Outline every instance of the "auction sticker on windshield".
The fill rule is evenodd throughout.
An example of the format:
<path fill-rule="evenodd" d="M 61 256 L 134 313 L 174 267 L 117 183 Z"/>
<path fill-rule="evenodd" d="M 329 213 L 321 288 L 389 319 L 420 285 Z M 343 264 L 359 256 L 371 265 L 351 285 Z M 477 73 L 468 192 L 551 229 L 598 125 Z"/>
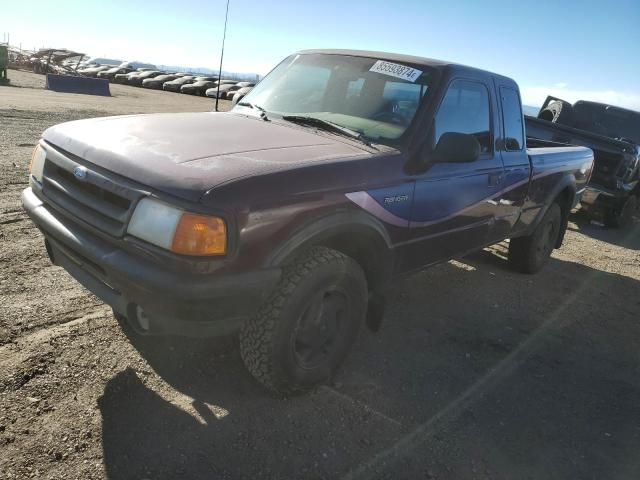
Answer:
<path fill-rule="evenodd" d="M 370 69 L 370 71 L 403 79 L 412 82 L 416 82 L 417 78 L 424 72 L 404 65 L 378 60 Z"/>

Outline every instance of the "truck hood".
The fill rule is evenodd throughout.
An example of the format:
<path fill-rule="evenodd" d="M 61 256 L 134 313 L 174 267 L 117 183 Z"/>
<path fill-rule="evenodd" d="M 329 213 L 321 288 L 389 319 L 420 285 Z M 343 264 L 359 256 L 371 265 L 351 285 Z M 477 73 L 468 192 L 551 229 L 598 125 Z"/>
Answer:
<path fill-rule="evenodd" d="M 328 135 L 319 135 L 310 130 L 231 113 L 201 112 L 197 113 L 154 114 L 98 118 L 64 123 L 50 128 L 42 134 L 45 141 L 90 163 L 154 189 L 195 202 L 208 190 L 241 178 L 294 168 L 313 163 L 328 162 L 369 155 L 367 151 Z"/>

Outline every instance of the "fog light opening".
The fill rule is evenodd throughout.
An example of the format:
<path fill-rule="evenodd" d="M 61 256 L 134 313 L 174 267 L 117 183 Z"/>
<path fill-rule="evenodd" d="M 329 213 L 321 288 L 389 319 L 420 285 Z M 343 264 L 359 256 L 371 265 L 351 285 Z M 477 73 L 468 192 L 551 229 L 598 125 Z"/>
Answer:
<path fill-rule="evenodd" d="M 141 329 L 148 331 L 150 327 L 150 322 L 148 317 L 142 308 L 138 305 L 136 307 L 136 318 L 137 322 Z"/>

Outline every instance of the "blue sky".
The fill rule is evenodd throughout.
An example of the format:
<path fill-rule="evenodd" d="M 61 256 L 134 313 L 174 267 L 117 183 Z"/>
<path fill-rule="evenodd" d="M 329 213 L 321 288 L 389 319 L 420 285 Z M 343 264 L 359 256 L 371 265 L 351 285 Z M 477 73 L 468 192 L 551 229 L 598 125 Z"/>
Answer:
<path fill-rule="evenodd" d="M 350 48 L 390 51 L 448 60 L 483 68 L 513 77 L 521 86 L 526 104 L 538 105 L 549 92 L 572 101 L 581 98 L 605 101 L 640 110 L 640 61 L 637 56 L 640 43 L 640 0 L 581 1 L 573 0 L 502 1 L 362 0 L 339 1 L 269 0 L 231 0 L 224 69 L 229 71 L 265 73 L 290 52 L 307 48 Z M 0 10 L 0 32 L 10 32 L 12 45 L 21 43 L 24 48 L 51 46 L 81 50 L 93 55 L 147 61 L 159 64 L 173 64 L 216 68 L 219 61 L 219 49 L 222 33 L 225 0 L 162 0 L 138 2 L 134 0 L 37 0 L 5 2 Z"/>

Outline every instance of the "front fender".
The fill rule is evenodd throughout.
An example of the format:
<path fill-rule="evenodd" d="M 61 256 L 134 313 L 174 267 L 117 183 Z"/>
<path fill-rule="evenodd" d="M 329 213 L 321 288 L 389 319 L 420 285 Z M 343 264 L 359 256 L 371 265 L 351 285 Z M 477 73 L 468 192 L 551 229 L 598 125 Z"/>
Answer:
<path fill-rule="evenodd" d="M 295 253 L 309 246 L 322 243 L 334 237 L 346 234 L 353 235 L 354 240 L 358 238 L 367 238 L 376 243 L 379 247 L 384 247 L 389 251 L 393 249 L 389 235 L 382 223 L 365 212 L 354 210 L 346 210 L 311 220 L 300 227 L 290 236 L 288 240 L 275 249 L 266 259 L 265 267 L 281 266 Z"/>

